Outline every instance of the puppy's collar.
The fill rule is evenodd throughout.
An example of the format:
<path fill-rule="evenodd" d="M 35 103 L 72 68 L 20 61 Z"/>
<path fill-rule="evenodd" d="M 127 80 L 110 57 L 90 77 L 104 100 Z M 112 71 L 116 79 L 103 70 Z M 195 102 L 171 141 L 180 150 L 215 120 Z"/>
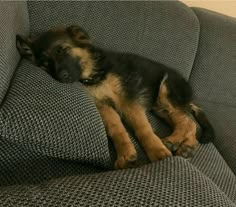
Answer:
<path fill-rule="evenodd" d="M 95 84 L 95 82 L 93 78 L 88 78 L 90 79 L 80 79 L 80 82 L 85 85 L 91 85 Z"/>
<path fill-rule="evenodd" d="M 90 78 L 80 79 L 80 82 L 85 85 L 94 85 L 100 83 L 103 79 L 104 81 L 105 75 L 106 74 L 102 71 L 103 72 L 98 73 L 91 77 Z"/>

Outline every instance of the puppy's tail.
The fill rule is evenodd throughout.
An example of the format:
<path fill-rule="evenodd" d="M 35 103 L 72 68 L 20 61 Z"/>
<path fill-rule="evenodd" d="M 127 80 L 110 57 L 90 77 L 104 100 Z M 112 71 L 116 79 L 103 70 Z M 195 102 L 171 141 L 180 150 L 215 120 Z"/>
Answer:
<path fill-rule="evenodd" d="M 193 113 L 193 115 L 196 120 L 199 124 L 202 130 L 202 134 L 200 138 L 199 137 L 199 142 L 202 143 L 206 143 L 213 142 L 215 138 L 215 135 L 214 130 L 211 124 L 207 118 L 205 113 L 199 107 L 194 104 L 190 104 L 191 109 Z"/>

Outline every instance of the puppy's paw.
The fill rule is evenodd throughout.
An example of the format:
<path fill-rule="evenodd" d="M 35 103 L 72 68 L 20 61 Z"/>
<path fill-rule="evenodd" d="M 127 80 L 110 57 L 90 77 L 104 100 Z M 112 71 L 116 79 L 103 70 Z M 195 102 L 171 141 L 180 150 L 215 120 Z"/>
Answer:
<path fill-rule="evenodd" d="M 177 149 L 176 154 L 177 155 L 181 156 L 185 158 L 187 158 L 192 157 L 195 153 L 199 146 L 199 144 L 197 143 L 190 145 L 186 143 L 182 143 L 184 144 L 181 144 L 179 148 Z"/>
<path fill-rule="evenodd" d="M 188 158 L 193 156 L 195 152 L 199 145 L 197 140 L 195 136 L 183 137 L 177 137 L 171 136 L 163 139 L 163 142 L 168 149 L 176 155 L 181 156 L 185 158 Z"/>
<path fill-rule="evenodd" d="M 118 153 L 117 157 L 117 161 L 116 159 L 114 167 L 116 169 L 121 169 L 132 168 L 136 166 L 137 156 L 137 155 L 136 151 L 134 147 L 130 147 L 127 151 L 123 150 L 122 152 Z"/>
<path fill-rule="evenodd" d="M 168 137 L 164 137 L 166 138 L 162 139 L 163 144 L 172 152 L 175 152 L 179 147 L 183 141 L 185 139 L 182 137 L 170 136 Z"/>
<path fill-rule="evenodd" d="M 166 140 L 163 140 L 163 144 L 172 152 L 174 152 L 179 148 L 180 144 L 179 142 L 175 143 L 172 143 Z"/>
<path fill-rule="evenodd" d="M 161 148 L 157 147 L 159 148 L 151 148 L 151 149 L 147 151 L 147 154 L 150 160 L 150 161 L 154 162 L 155 161 L 161 160 L 166 158 L 172 156 L 172 154 L 163 144 L 163 147 Z"/>

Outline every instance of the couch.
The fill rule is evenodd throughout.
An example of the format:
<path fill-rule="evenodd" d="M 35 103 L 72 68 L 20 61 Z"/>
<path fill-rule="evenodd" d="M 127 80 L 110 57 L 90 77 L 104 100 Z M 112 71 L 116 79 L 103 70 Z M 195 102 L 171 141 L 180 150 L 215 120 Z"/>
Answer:
<path fill-rule="evenodd" d="M 183 206 L 212 206 L 217 207 L 236 206 L 236 40 L 236 19 L 201 8 L 190 8 L 178 1 L 101 1 L 97 2 L 87 1 L 0 1 L 0 10 L 0 126 L 0 206 L 63 206 Z M 29 62 L 21 59 L 16 47 L 15 38 L 16 34 L 36 36 L 52 27 L 73 24 L 78 24 L 87 30 L 94 42 L 101 47 L 115 50 L 135 53 L 177 69 L 193 86 L 195 100 L 205 111 L 216 132 L 215 142 L 200 146 L 194 156 L 189 159 L 176 156 L 154 163 L 149 162 L 142 148 L 135 139 L 131 130 L 127 128 L 138 152 L 139 167 L 125 170 L 113 170 L 115 156 L 114 149 L 107 136 L 99 114 L 93 102 L 80 83 L 72 84 L 59 83 L 42 70 Z M 148 112 L 149 120 L 158 135 L 164 138 L 172 131 L 161 119 Z M 202 135 L 199 127 L 198 136 Z"/>

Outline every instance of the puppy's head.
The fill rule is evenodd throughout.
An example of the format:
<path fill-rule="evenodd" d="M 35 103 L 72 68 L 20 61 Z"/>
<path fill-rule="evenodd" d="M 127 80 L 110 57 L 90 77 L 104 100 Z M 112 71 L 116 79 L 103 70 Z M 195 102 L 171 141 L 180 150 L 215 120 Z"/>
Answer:
<path fill-rule="evenodd" d="M 80 27 L 74 25 L 69 27 L 52 29 L 44 33 L 37 38 L 34 39 L 30 38 L 25 38 L 21 36 L 17 35 L 16 38 L 16 42 L 18 50 L 23 58 L 25 58 L 31 61 L 36 65 L 44 69 L 53 76 L 53 77 L 61 82 L 67 83 L 71 82 L 80 81 L 88 82 L 96 77 L 99 72 L 96 67 L 96 61 L 99 57 L 98 58 L 99 54 L 96 50 L 92 45 L 90 38 L 86 31 Z"/>

